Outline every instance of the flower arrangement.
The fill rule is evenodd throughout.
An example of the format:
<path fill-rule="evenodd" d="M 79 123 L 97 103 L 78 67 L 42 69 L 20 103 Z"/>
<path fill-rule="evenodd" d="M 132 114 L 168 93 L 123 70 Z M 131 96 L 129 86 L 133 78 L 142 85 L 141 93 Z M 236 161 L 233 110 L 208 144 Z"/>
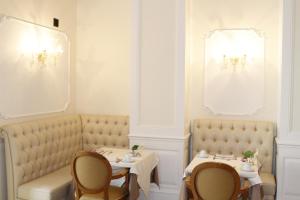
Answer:
<path fill-rule="evenodd" d="M 242 153 L 243 157 L 243 160 L 249 163 L 251 163 L 254 157 L 254 152 L 249 150 L 246 151 Z"/>
<path fill-rule="evenodd" d="M 254 152 L 253 152 L 249 150 L 247 151 L 246 151 L 242 153 L 245 159 L 253 158 L 254 156 Z"/>
<path fill-rule="evenodd" d="M 133 145 L 131 148 L 132 151 L 134 151 L 138 149 L 139 147 L 139 145 Z"/>
<path fill-rule="evenodd" d="M 139 146 L 140 145 L 134 145 L 131 147 L 132 155 L 135 156 L 136 156 L 136 150 L 138 150 Z"/>

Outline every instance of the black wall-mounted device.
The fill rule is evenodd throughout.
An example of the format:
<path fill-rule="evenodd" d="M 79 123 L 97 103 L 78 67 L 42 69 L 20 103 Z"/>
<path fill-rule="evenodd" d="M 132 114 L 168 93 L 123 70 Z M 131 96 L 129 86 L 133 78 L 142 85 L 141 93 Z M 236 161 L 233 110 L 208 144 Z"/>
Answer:
<path fill-rule="evenodd" d="M 59 27 L 59 19 L 55 18 L 53 18 L 53 26 L 55 27 Z"/>

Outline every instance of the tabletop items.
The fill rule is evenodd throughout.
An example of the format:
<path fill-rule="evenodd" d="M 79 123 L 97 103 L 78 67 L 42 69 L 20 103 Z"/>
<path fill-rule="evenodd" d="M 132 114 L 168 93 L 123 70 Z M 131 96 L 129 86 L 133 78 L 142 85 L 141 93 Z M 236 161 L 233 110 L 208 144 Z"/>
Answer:
<path fill-rule="evenodd" d="M 226 164 L 218 162 L 205 162 L 198 165 L 193 169 L 192 173 L 189 178 L 185 180 L 187 191 L 188 199 L 193 196 L 193 199 L 228 199 L 237 200 L 240 196 L 243 199 L 248 199 L 249 190 L 249 186 L 245 186 L 242 182 L 239 175 L 236 170 L 232 167 Z"/>
<path fill-rule="evenodd" d="M 254 160 L 253 163 L 244 162 L 242 157 L 235 157 L 231 155 L 224 155 L 218 154 L 214 155 L 210 155 L 205 158 L 197 154 L 187 167 L 184 172 L 184 177 L 185 177 L 191 174 L 193 169 L 198 165 L 202 163 L 209 162 L 218 162 L 230 165 L 231 166 L 238 172 L 241 177 L 246 178 L 248 179 L 251 184 L 251 185 L 260 184 L 262 183 L 261 179 L 258 172 L 259 166 L 257 160 Z"/>
<path fill-rule="evenodd" d="M 259 164 L 256 158 L 252 158 L 252 162 L 245 162 L 243 158 L 241 157 L 236 157 L 232 155 L 226 155 L 218 154 L 214 155 L 204 154 L 207 152 L 200 151 L 200 153 L 196 155 L 186 168 L 184 172 L 183 178 L 185 179 L 190 178 L 194 169 L 201 164 L 210 162 L 211 163 L 219 163 L 226 164 L 234 168 L 241 178 L 246 179 L 248 180 L 252 188 L 251 193 L 251 199 L 256 199 L 254 200 L 260 199 L 260 197 L 261 191 L 260 186 L 262 183 L 262 181 L 258 171 L 259 171 Z"/>
<path fill-rule="evenodd" d="M 130 149 L 111 148 L 107 147 L 102 147 L 95 150 L 98 153 L 103 155 L 110 163 L 113 168 L 129 168 L 131 176 L 130 181 L 137 179 L 136 180 L 138 185 L 142 190 L 147 197 L 150 189 L 151 179 L 151 174 L 154 170 L 157 174 L 156 166 L 157 167 L 159 160 L 157 155 L 152 151 L 141 149 L 136 151 L 135 155 L 132 154 L 132 150 Z M 130 191 L 131 195 L 138 192 L 138 188 L 136 192 Z M 156 179 L 155 183 L 158 184 L 158 179 Z M 135 199 L 134 197 L 129 199 Z M 134 187 L 137 188 L 139 187 Z"/>

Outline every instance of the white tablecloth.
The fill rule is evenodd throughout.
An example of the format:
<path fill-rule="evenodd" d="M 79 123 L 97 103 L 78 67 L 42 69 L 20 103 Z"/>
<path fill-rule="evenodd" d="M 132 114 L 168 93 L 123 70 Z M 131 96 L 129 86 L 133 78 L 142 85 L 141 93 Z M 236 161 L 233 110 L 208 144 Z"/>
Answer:
<path fill-rule="evenodd" d="M 141 155 L 138 157 L 134 157 L 133 160 L 134 162 L 127 163 L 122 161 L 125 155 L 131 152 L 129 149 L 123 149 L 113 148 L 103 147 L 96 150 L 96 151 L 100 153 L 108 159 L 110 163 L 113 168 L 130 168 L 130 173 L 136 174 L 137 176 L 137 181 L 140 187 L 147 197 L 150 189 L 150 176 L 153 169 L 158 165 L 159 159 L 157 155 L 154 152 L 146 150 L 141 150 L 137 152 Z"/>
<path fill-rule="evenodd" d="M 243 171 L 241 168 L 241 167 L 243 163 L 241 158 L 239 157 L 233 160 L 218 159 L 214 159 L 214 157 L 212 156 L 207 157 L 209 158 L 200 158 L 197 154 L 185 170 L 184 174 L 184 178 L 185 177 L 191 174 L 193 169 L 199 164 L 206 162 L 219 162 L 227 164 L 235 168 L 239 175 L 243 178 L 247 178 L 252 186 L 257 184 L 261 184 L 262 182 L 258 172 L 258 168 L 257 161 L 254 161 L 253 171 L 249 172 L 250 171 Z"/>

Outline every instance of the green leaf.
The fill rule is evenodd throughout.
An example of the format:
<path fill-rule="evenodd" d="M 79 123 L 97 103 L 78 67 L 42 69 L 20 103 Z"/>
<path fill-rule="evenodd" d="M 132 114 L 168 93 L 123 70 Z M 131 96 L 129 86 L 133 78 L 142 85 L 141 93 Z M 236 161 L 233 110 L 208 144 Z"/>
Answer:
<path fill-rule="evenodd" d="M 131 149 L 133 150 L 133 151 L 138 149 L 139 147 L 139 145 L 133 145 Z"/>
<path fill-rule="evenodd" d="M 247 151 L 246 151 L 242 153 L 245 158 L 250 158 L 254 157 L 254 152 L 253 152 L 249 150 Z"/>

